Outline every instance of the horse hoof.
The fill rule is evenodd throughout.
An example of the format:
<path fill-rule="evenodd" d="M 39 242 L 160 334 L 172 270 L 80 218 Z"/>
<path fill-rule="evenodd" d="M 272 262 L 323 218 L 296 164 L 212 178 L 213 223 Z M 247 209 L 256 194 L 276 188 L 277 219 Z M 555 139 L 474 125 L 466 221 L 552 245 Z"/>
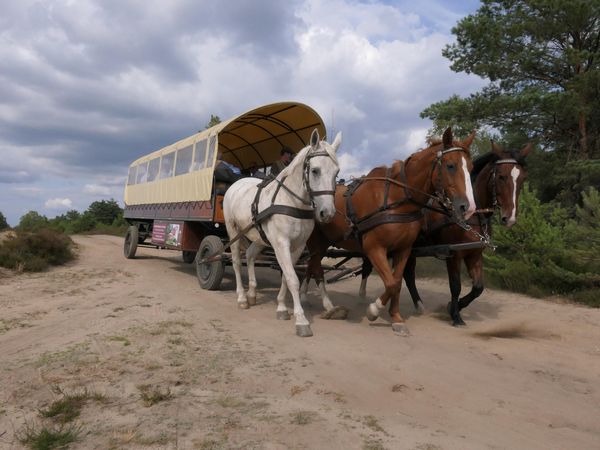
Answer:
<path fill-rule="evenodd" d="M 290 320 L 290 316 L 288 311 L 286 310 L 284 311 L 277 311 L 276 316 L 278 320 Z"/>
<path fill-rule="evenodd" d="M 421 315 L 426 313 L 426 310 L 422 301 L 418 301 L 415 307 L 417 314 Z"/>
<path fill-rule="evenodd" d="M 452 324 L 452 326 L 457 327 L 462 326 L 466 326 L 466 324 L 462 318 L 457 318 L 459 319 L 453 319 Z"/>
<path fill-rule="evenodd" d="M 396 333 L 402 336 L 409 336 L 410 334 L 408 328 L 405 324 L 406 323 L 392 323 L 392 330 Z"/>
<path fill-rule="evenodd" d="M 313 336 L 312 329 L 311 331 L 310 325 L 296 325 L 296 332 L 297 336 L 302 337 L 309 337 Z"/>
<path fill-rule="evenodd" d="M 238 304 L 238 308 L 241 309 L 249 309 L 249 305 L 247 301 L 243 302 L 239 302 Z"/>
<path fill-rule="evenodd" d="M 348 315 L 348 309 L 342 306 L 336 306 L 331 309 L 323 312 L 322 312 L 320 316 L 322 319 L 331 320 L 345 320 Z"/>
<path fill-rule="evenodd" d="M 247 296 L 247 302 L 249 306 L 253 306 L 256 305 L 256 296 Z"/>
<path fill-rule="evenodd" d="M 374 321 L 378 318 L 379 314 L 379 310 L 375 304 L 371 303 L 367 308 L 366 313 L 366 315 L 369 321 Z"/>

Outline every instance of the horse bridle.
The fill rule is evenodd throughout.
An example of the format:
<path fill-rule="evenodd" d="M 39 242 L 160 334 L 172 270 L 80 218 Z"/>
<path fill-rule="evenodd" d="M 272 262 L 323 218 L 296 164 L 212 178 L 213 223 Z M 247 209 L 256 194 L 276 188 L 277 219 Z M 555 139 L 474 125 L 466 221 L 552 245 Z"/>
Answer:
<path fill-rule="evenodd" d="M 510 164 L 519 165 L 519 163 L 516 159 L 512 158 L 508 158 L 504 159 L 500 159 L 494 162 L 494 165 L 490 179 L 490 182 L 492 186 L 492 209 L 495 210 L 500 206 L 497 200 L 496 178 L 497 170 L 497 166 L 501 164 Z M 514 189 L 517 188 L 515 184 Z"/>
<path fill-rule="evenodd" d="M 452 203 L 446 194 L 445 190 L 443 186 L 442 175 L 442 164 L 443 156 L 447 154 L 452 152 L 461 151 L 468 155 L 469 155 L 469 151 L 461 147 L 456 146 L 448 149 L 440 150 L 437 153 L 436 158 L 433 162 L 431 172 L 431 177 L 433 177 L 433 173 L 437 164 L 438 168 L 438 174 L 437 178 L 434 182 L 434 186 L 436 190 L 435 193 L 438 201 L 442 207 L 449 211 L 453 210 L 452 209 Z"/>
<path fill-rule="evenodd" d="M 325 195 L 335 195 L 335 177 L 333 182 L 334 190 L 320 190 L 316 191 L 312 189 L 309 182 L 310 170 L 310 159 L 320 156 L 326 156 L 333 160 L 331 156 L 327 151 L 323 150 L 317 150 L 319 151 L 310 152 L 305 158 L 303 165 L 303 183 L 308 194 L 310 199 L 310 203 L 314 208 L 314 197 Z"/>
<path fill-rule="evenodd" d="M 278 182 L 278 187 L 273 198 L 273 203 L 280 188 L 282 188 L 303 204 L 315 208 L 314 197 L 325 195 L 335 195 L 335 190 L 320 190 L 316 191 L 311 188 L 309 183 L 310 163 L 310 159 L 320 156 L 326 156 L 333 160 L 330 154 L 327 151 L 321 150 L 309 152 L 305 157 L 303 164 L 303 177 L 302 175 L 303 184 L 309 196 L 309 200 L 305 200 L 290 189 L 284 184 L 285 178 L 279 179 L 275 178 L 273 181 Z M 334 189 L 335 187 L 335 179 L 334 181 Z"/>

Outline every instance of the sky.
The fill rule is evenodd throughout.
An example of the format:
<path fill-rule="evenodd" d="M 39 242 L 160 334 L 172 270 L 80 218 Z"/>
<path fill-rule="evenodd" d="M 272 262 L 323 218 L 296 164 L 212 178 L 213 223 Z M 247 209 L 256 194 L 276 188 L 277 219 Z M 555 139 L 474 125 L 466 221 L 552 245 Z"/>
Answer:
<path fill-rule="evenodd" d="M 93 201 L 115 199 L 121 204 L 128 165 L 135 159 L 204 129 L 212 113 L 226 119 L 264 104 L 281 101 L 297 101 L 311 105 L 324 119 L 330 136 L 342 130 L 343 140 L 339 155 L 342 176 L 357 175 L 377 165 L 403 158 L 422 147 L 432 122 L 419 118 L 419 113 L 433 102 L 444 100 L 454 94 L 467 95 L 480 89 L 486 83 L 475 76 L 452 72 L 440 51 L 455 40 L 450 29 L 463 17 L 476 11 L 480 2 L 473 0 L 368 1 L 346 0 L 171 0 L 3 0 L 0 18 L 0 210 L 14 227 L 24 213 L 33 210 L 50 218 L 73 209 L 84 211 Z"/>

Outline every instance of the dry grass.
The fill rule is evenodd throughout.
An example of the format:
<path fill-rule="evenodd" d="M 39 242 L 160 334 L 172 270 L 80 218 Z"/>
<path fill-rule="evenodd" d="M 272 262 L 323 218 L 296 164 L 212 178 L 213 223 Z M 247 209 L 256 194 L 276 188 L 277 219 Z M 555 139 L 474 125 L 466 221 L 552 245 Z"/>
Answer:
<path fill-rule="evenodd" d="M 74 442 L 80 437 L 82 430 L 81 426 L 73 424 L 66 425 L 62 424 L 57 426 L 42 426 L 31 424 L 26 424 L 23 428 L 16 433 L 16 437 L 21 444 L 33 450 L 48 450 L 57 448 L 65 448 L 70 444 Z"/>
<path fill-rule="evenodd" d="M 173 395 L 168 387 L 163 390 L 160 386 L 144 385 L 136 386 L 140 392 L 140 397 L 147 408 L 163 401 L 169 400 L 173 398 Z"/>

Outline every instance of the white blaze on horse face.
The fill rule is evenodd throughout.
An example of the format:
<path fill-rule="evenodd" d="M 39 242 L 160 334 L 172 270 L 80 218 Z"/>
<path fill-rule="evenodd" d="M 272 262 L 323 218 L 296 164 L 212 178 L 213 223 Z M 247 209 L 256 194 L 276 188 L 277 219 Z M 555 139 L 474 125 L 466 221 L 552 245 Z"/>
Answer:
<path fill-rule="evenodd" d="M 476 208 L 470 175 L 468 169 L 466 158 L 462 155 L 462 166 L 464 175 L 465 183 L 465 191 L 467 195 L 467 198 L 469 202 L 469 207 L 465 215 L 465 220 L 469 219 L 474 213 Z"/>
<path fill-rule="evenodd" d="M 520 170 L 516 166 L 511 169 L 511 175 L 513 183 L 512 190 L 512 212 L 510 217 L 506 224 L 509 227 L 516 223 L 517 199 L 516 201 L 517 189 L 517 181 L 520 174 Z"/>
<path fill-rule="evenodd" d="M 309 174 L 309 180 L 311 191 L 328 191 L 335 192 L 335 182 L 339 167 L 332 156 L 315 156 L 311 162 L 311 173 L 314 166 L 319 168 L 318 175 Z M 335 205 L 335 199 L 333 194 L 326 193 L 313 196 L 312 200 L 315 206 L 315 217 L 318 222 L 328 223 L 332 220 L 336 212 Z"/>

